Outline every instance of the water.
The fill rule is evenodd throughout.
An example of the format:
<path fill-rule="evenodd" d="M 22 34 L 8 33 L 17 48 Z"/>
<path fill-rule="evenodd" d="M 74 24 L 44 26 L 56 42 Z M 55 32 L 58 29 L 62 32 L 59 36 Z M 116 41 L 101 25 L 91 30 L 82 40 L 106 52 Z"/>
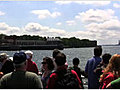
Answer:
<path fill-rule="evenodd" d="M 64 53 L 65 53 L 66 57 L 67 57 L 67 61 L 69 66 L 72 66 L 72 59 L 76 57 L 80 59 L 80 62 L 79 67 L 80 67 L 84 70 L 87 60 L 93 56 L 93 51 L 94 47 L 89 47 L 91 48 L 68 48 L 60 51 Z M 45 56 L 49 56 L 52 57 L 52 54 L 53 50 L 32 50 L 34 54 L 33 57 L 33 61 L 36 62 L 37 65 L 40 71 L 41 66 L 41 62 L 42 60 Z M 103 55 L 105 53 L 109 53 L 113 55 L 113 54 L 118 53 L 120 53 L 120 46 L 102 46 L 103 50 Z M 13 56 L 14 53 L 18 51 L 0 51 L 0 53 L 4 52 L 11 56 Z"/>
<path fill-rule="evenodd" d="M 69 66 L 72 66 L 72 59 L 76 57 L 80 59 L 80 62 L 79 67 L 84 70 L 85 68 L 85 66 L 87 62 L 87 60 L 93 56 L 93 53 L 94 47 L 89 47 L 91 48 L 68 48 L 60 51 L 64 53 L 65 53 L 66 57 L 67 57 L 67 61 Z M 32 50 L 34 54 L 33 57 L 33 61 L 36 62 L 36 63 L 38 67 L 40 72 L 41 67 L 41 63 L 42 59 L 46 56 L 48 56 L 52 57 L 52 54 L 53 50 Z M 103 54 L 106 53 L 110 53 L 112 55 L 118 53 L 120 53 L 120 46 L 102 46 L 103 50 Z M 13 54 L 17 51 L 0 51 L 0 53 L 4 52 L 11 56 L 13 56 Z M 82 80 L 86 82 L 87 82 L 87 79 Z M 87 88 L 87 85 L 84 87 Z"/>

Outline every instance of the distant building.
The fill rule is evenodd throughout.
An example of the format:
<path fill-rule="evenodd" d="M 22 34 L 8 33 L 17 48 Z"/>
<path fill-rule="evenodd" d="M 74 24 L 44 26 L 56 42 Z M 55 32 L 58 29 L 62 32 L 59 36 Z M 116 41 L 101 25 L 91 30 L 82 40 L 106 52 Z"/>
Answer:
<path fill-rule="evenodd" d="M 19 48 L 17 49 L 26 49 L 24 50 L 29 49 L 36 49 L 34 50 L 41 49 L 53 49 L 58 48 L 59 49 L 63 49 L 63 45 L 61 40 L 57 38 L 47 38 L 47 40 L 22 40 L 16 39 L 13 37 L 12 37 L 6 36 L 8 37 L 4 37 L 4 38 L 0 40 L 0 45 L 1 49 L 4 48 L 8 48 L 9 50 L 9 48 L 13 49 L 11 48 L 15 49 Z"/>

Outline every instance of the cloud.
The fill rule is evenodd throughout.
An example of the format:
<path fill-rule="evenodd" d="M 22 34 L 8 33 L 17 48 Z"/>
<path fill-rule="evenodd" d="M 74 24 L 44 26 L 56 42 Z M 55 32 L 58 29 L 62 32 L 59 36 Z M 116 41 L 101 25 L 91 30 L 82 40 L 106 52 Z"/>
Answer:
<path fill-rule="evenodd" d="M 102 43 L 101 42 L 105 44 L 106 42 L 106 44 L 115 43 L 115 41 L 118 41 L 120 37 L 119 35 L 120 33 L 120 21 L 118 20 L 111 19 L 111 20 L 106 21 L 102 23 L 92 23 L 85 26 L 86 29 L 89 34 L 89 38 L 94 39 L 95 38 L 99 41 L 101 41 L 98 43 Z"/>
<path fill-rule="evenodd" d="M 9 26 L 9 25 L 3 22 L 4 23 L 0 23 L 0 32 L 1 34 L 12 35 L 21 35 L 25 34 L 30 35 L 34 35 L 47 36 L 56 37 L 57 36 L 61 36 L 61 37 L 66 35 L 67 32 L 64 30 L 53 28 L 51 28 L 47 26 L 43 26 L 38 23 L 32 23 L 34 22 L 29 23 L 22 28 Z"/>
<path fill-rule="evenodd" d="M 91 5 L 98 6 L 102 6 L 110 4 L 110 1 L 103 1 L 105 2 L 101 1 L 58 1 L 54 2 L 60 5 L 69 4 L 73 3 L 80 4 Z"/>
<path fill-rule="evenodd" d="M 20 28 L 16 27 L 9 26 L 9 25 L 3 22 L 1 22 L 0 25 L 0 33 L 9 35 L 18 34 L 16 35 L 21 34 L 23 33 L 21 31 Z"/>
<path fill-rule="evenodd" d="M 115 20 L 111 19 L 111 20 L 101 23 L 92 23 L 85 26 L 87 29 L 87 30 L 96 31 L 96 32 L 101 31 L 108 30 L 106 31 L 111 31 L 111 30 L 115 31 L 119 31 L 120 29 L 120 21 L 119 20 Z"/>
<path fill-rule="evenodd" d="M 1 11 L 0 12 L 0 16 L 5 15 L 5 13 Z"/>
<path fill-rule="evenodd" d="M 59 23 L 57 23 L 55 24 L 59 26 L 63 24 L 61 22 L 57 22 Z"/>
<path fill-rule="evenodd" d="M 43 26 L 38 23 L 29 23 L 25 26 L 24 30 L 25 28 L 26 34 L 31 34 L 35 35 L 36 33 L 36 35 L 47 36 L 64 36 L 66 34 L 65 30 L 63 30 L 52 28 L 45 26 Z"/>
<path fill-rule="evenodd" d="M 85 39 L 96 40 L 98 41 L 98 45 L 100 43 L 104 44 L 117 43 L 116 41 L 118 41 L 120 37 L 120 21 L 118 20 L 110 19 L 112 20 L 107 21 L 103 23 L 94 23 L 88 24 L 85 26 L 86 30 L 84 31 L 79 30 L 79 31 L 68 32 L 64 30 L 53 28 L 51 28 L 47 26 L 43 26 L 38 23 L 32 23 L 34 22 L 29 23 L 22 28 L 9 26 L 8 24 L 4 23 L 0 23 L 0 33 L 6 34 L 9 35 L 21 35 L 25 34 L 30 35 L 35 35 L 44 36 L 55 37 L 59 36 L 61 37 L 65 37 L 70 38 L 68 37 L 73 37 L 73 36 L 81 39 Z"/>
<path fill-rule="evenodd" d="M 76 21 L 70 20 L 72 21 L 66 21 L 66 22 L 69 26 L 77 24 L 74 22 Z"/>
<path fill-rule="evenodd" d="M 6 23 L 2 22 L 4 23 L 0 23 L 0 31 L 4 31 L 8 29 L 9 27 Z"/>
<path fill-rule="evenodd" d="M 89 10 L 85 12 L 77 13 L 79 14 L 75 16 L 76 19 L 80 19 L 81 21 L 86 23 L 97 22 L 103 22 L 111 19 L 115 19 L 118 18 L 112 15 L 114 15 L 114 11 L 112 9 L 102 10 L 98 9 L 94 10 L 95 9 L 89 9 Z"/>
<path fill-rule="evenodd" d="M 120 4 L 114 3 L 113 6 L 114 7 L 116 8 L 120 8 Z"/>
<path fill-rule="evenodd" d="M 115 12 L 111 9 L 103 10 L 97 9 L 93 10 L 95 9 L 89 9 L 88 11 L 82 12 L 75 16 L 76 22 L 82 21 L 84 24 L 85 31 L 80 31 L 74 32 L 73 31 L 71 35 L 78 36 L 76 37 L 83 38 L 87 38 L 92 40 L 96 39 L 98 42 L 98 44 L 102 43 L 103 44 L 110 44 L 117 43 L 118 39 L 119 41 L 120 35 L 119 37 L 120 31 L 120 21 L 116 15 L 115 17 Z"/>
<path fill-rule="evenodd" d="M 37 23 L 29 23 L 25 26 L 25 30 L 28 32 L 36 32 L 43 31 L 44 29 L 44 31 L 49 29 L 49 27 L 44 27 L 41 25 Z"/>
<path fill-rule="evenodd" d="M 30 12 L 36 15 L 38 15 L 39 20 L 40 19 L 44 19 L 48 17 L 57 18 L 55 17 L 61 16 L 61 13 L 59 12 L 55 12 L 51 13 L 50 11 L 46 10 L 34 10 Z"/>
<path fill-rule="evenodd" d="M 74 1 L 56 1 L 55 3 L 60 5 L 69 4 L 73 2 Z"/>

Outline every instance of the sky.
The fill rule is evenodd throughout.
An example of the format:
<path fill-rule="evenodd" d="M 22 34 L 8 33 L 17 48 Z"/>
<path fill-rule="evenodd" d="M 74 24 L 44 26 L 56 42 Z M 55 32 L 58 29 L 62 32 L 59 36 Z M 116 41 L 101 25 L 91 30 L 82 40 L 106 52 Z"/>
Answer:
<path fill-rule="evenodd" d="M 120 1 L 0 1 L 0 34 L 13 35 L 38 35 L 44 37 L 57 37 L 66 38 L 75 37 L 81 39 L 97 40 L 98 45 L 114 44 L 118 44 L 118 43 L 120 39 Z"/>

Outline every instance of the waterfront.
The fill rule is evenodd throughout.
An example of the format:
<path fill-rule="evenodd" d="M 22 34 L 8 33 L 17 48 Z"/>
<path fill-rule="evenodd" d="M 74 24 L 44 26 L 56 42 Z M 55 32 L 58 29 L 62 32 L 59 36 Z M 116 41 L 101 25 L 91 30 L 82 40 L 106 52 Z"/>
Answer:
<path fill-rule="evenodd" d="M 67 57 L 67 61 L 69 66 L 72 66 L 72 60 L 74 57 L 78 57 L 80 60 L 80 65 L 79 65 L 83 70 L 85 67 L 85 63 L 86 65 L 87 60 L 93 56 L 93 51 L 94 47 L 91 47 L 87 48 L 67 48 L 63 50 L 60 50 L 60 51 L 65 53 Z M 53 50 L 32 50 L 34 54 L 33 57 L 33 61 L 35 61 L 36 62 L 39 69 L 39 71 L 41 66 L 41 62 L 43 58 L 43 57 L 48 56 L 52 57 L 52 54 Z M 103 50 L 103 55 L 105 53 L 109 53 L 113 55 L 113 54 L 118 53 L 120 53 L 120 46 L 102 46 Z M 4 52 L 11 56 L 13 56 L 13 54 L 17 51 L 0 51 L 0 53 Z"/>
<path fill-rule="evenodd" d="M 84 71 L 85 67 L 85 66 L 87 62 L 87 60 L 93 56 L 93 53 L 94 47 L 91 47 L 87 48 L 67 48 L 63 50 L 59 50 L 64 53 L 65 53 L 67 57 L 67 61 L 69 66 L 72 66 L 72 60 L 74 57 L 78 57 L 80 60 L 79 68 L 80 66 Z M 30 50 L 33 51 L 34 55 L 33 56 L 33 61 L 36 62 L 36 63 L 38 67 L 40 72 L 41 65 L 41 62 L 43 58 L 43 57 L 48 56 L 52 57 L 52 54 L 53 50 Z M 116 53 L 120 53 L 120 46 L 102 46 L 103 50 L 103 53 L 102 54 L 106 53 L 110 53 L 112 55 Z M 0 51 L 0 53 L 4 52 L 11 56 L 13 56 L 13 54 L 17 51 Z M 87 89 L 87 84 L 88 83 L 84 84 L 85 89 Z M 87 82 L 87 79 L 83 79 L 84 82 Z"/>

